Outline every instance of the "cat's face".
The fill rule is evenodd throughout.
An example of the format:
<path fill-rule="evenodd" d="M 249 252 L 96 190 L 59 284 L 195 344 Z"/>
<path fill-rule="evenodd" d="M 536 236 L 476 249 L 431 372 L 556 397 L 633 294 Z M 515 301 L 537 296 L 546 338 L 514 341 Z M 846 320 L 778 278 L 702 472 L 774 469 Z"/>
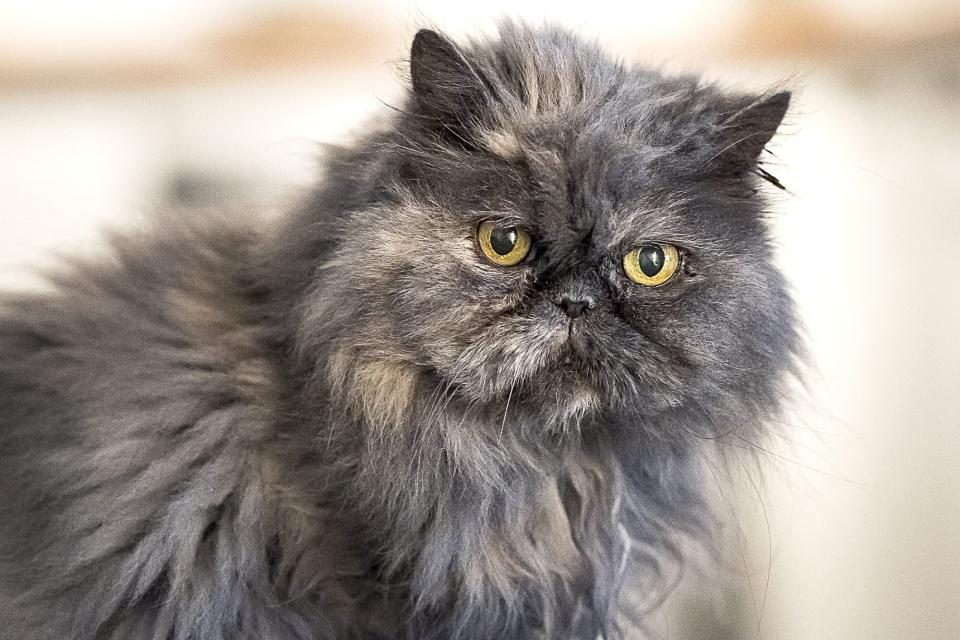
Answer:
<path fill-rule="evenodd" d="M 517 411 L 559 424 L 603 411 L 639 420 L 679 412 L 733 417 L 765 403 L 794 346 L 791 305 L 772 261 L 760 206 L 741 174 L 751 161 L 723 157 L 726 136 L 708 91 L 685 84 L 622 72 L 610 82 L 625 86 L 618 97 L 566 99 L 524 108 L 522 92 L 478 59 L 471 63 L 502 94 L 513 89 L 520 97 L 496 113 L 474 113 L 473 126 L 455 131 L 453 140 L 432 133 L 434 121 L 415 121 L 400 134 L 418 149 L 396 161 L 393 198 L 354 217 L 347 225 L 329 278 L 350 295 L 338 303 L 356 314 L 353 357 L 388 362 L 395 375 L 401 362 L 414 367 L 469 403 Z M 786 105 L 756 102 L 769 111 L 760 148 L 773 133 Z M 442 66 L 434 54 L 419 63 Z M 543 71 L 555 83 L 563 81 L 555 72 Z M 430 118 L 449 117 L 440 110 Z"/>

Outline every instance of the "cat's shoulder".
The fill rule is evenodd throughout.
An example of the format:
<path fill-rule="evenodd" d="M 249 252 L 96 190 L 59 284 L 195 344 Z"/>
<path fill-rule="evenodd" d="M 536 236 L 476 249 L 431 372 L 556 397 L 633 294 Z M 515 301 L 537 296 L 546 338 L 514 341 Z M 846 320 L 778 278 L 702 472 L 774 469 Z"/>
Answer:
<path fill-rule="evenodd" d="M 211 372 L 247 358 L 257 347 L 257 298 L 262 294 L 255 279 L 257 255 L 262 235 L 248 220 L 225 220 L 223 216 L 192 218 L 171 215 L 152 218 L 138 230 L 112 234 L 88 255 L 68 257 L 46 272 L 47 286 L 35 292 L 0 294 L 0 381 L 41 379 L 58 371 L 57 384 L 74 389 L 101 378 L 126 378 L 133 388 L 144 389 L 144 383 L 157 382 L 151 371 L 169 378 L 172 372 Z M 121 395 L 125 385 L 111 389 L 113 398 Z M 83 371 L 82 379 L 69 379 L 70 373 Z"/>
<path fill-rule="evenodd" d="M 276 383 L 257 317 L 257 287 L 248 270 L 259 243 L 257 230 L 241 222 L 157 220 L 141 233 L 114 236 L 101 258 L 76 262 L 51 278 L 52 290 L 0 301 L 0 505 L 5 516 L 0 528 L 0 613 L 13 617 L 10 598 L 19 593 L 24 615 L 35 606 L 64 612 L 48 620 L 80 629 L 101 625 L 114 607 L 129 607 L 174 589 L 201 588 L 189 582 L 200 579 L 210 589 L 209 598 L 228 598 L 216 583 L 216 566 L 211 565 L 203 577 L 196 572 L 215 560 L 240 563 L 244 559 L 221 557 L 231 549 L 265 548 L 248 520 L 268 503 L 264 466 L 257 454 L 275 419 Z M 72 605 L 75 620 L 66 621 Z"/>
<path fill-rule="evenodd" d="M 183 422 L 187 414 L 212 407 L 228 407 L 243 399 L 261 401 L 258 395 L 271 386 L 257 299 L 262 296 L 254 275 L 260 235 L 251 222 L 210 216 L 196 219 L 173 215 L 152 219 L 139 231 L 113 235 L 96 257 L 69 259 L 48 275 L 50 288 L 36 293 L 0 296 L 0 390 L 0 433 L 16 430 L 11 413 L 20 421 L 38 419 L 37 410 L 55 411 L 59 403 L 77 420 L 83 420 L 115 434 L 123 432 L 130 421 L 139 423 L 151 415 L 154 429 L 161 431 L 168 421 Z"/>

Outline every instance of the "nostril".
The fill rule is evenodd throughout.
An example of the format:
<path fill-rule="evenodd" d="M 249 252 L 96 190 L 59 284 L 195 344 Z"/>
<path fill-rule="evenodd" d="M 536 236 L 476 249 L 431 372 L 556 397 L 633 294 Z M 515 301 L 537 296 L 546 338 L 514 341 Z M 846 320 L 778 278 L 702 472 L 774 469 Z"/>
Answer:
<path fill-rule="evenodd" d="M 575 318 L 581 315 L 588 309 L 594 307 L 594 302 L 591 297 L 573 298 L 567 295 L 564 295 L 560 298 L 559 305 L 570 318 Z"/>

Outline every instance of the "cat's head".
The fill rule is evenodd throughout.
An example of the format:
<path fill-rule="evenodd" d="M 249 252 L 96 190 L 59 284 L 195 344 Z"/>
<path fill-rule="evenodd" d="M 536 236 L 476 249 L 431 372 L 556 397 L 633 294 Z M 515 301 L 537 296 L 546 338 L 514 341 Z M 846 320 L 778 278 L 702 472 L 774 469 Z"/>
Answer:
<path fill-rule="evenodd" d="M 410 56 L 412 90 L 391 131 L 370 137 L 363 151 L 334 162 L 357 193 L 336 196 L 355 210 L 336 228 L 336 250 L 317 273 L 305 321 L 316 345 L 332 335 L 337 345 L 326 364 L 329 378 L 375 418 L 399 416 L 428 393 L 501 416 L 506 409 L 557 428 L 605 411 L 633 424 L 687 423 L 693 429 L 728 429 L 736 420 L 751 420 L 775 407 L 778 387 L 797 346 L 791 302 L 774 264 L 756 176 L 758 158 L 785 115 L 790 94 L 734 95 L 690 77 L 670 78 L 649 70 L 627 68 L 565 32 L 506 25 L 497 40 L 460 46 L 431 30 L 417 33 Z"/>

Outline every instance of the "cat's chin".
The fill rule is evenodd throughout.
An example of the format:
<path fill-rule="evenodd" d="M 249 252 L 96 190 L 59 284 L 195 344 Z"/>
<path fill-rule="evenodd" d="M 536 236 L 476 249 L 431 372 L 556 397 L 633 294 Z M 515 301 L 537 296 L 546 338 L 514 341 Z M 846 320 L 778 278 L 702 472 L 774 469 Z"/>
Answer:
<path fill-rule="evenodd" d="M 591 415 L 596 415 L 605 404 L 603 390 L 589 373 L 580 366 L 574 354 L 563 358 L 553 367 L 543 372 L 537 383 L 532 386 L 521 401 L 528 405 L 531 411 L 538 415 L 542 421 L 562 426 L 564 422 L 580 422 Z"/>
<path fill-rule="evenodd" d="M 582 378 L 575 377 L 561 382 L 558 388 L 555 410 L 556 417 L 560 422 L 580 421 L 589 416 L 598 413 L 602 405 L 600 393 Z"/>
<path fill-rule="evenodd" d="M 488 349 L 479 352 L 483 359 L 455 372 L 437 372 L 440 386 L 451 389 L 469 405 L 484 407 L 495 416 L 523 414 L 523 418 L 561 428 L 566 424 L 580 424 L 602 413 L 638 415 L 654 415 L 670 407 L 670 389 L 641 384 L 625 384 L 623 380 L 637 374 L 626 369 L 625 365 L 604 350 L 603 327 L 582 317 L 571 321 L 564 318 L 533 336 L 522 336 L 521 344 L 537 344 L 539 351 L 527 353 L 527 358 L 508 358 L 501 362 L 497 358 L 507 350 Z M 624 391 L 642 394 L 642 397 L 625 398 Z"/>

